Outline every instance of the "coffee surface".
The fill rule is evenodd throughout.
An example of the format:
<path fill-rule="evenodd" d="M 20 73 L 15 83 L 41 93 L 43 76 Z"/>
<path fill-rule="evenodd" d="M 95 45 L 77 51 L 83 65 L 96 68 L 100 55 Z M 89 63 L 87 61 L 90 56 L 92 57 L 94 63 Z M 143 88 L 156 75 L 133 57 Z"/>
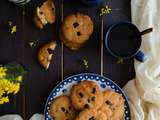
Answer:
<path fill-rule="evenodd" d="M 141 37 L 139 32 L 134 26 L 126 24 L 121 24 L 123 25 L 118 25 L 116 26 L 112 29 L 111 30 L 108 37 L 108 46 L 111 51 L 117 56 L 122 57 L 127 57 L 132 55 L 137 52 L 141 44 Z"/>

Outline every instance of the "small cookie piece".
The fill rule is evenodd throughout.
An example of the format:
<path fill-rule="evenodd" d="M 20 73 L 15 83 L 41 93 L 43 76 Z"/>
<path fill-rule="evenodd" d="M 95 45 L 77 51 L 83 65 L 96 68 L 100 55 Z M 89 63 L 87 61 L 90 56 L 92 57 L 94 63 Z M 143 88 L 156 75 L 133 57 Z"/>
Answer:
<path fill-rule="evenodd" d="M 56 18 L 55 13 L 55 6 L 53 2 L 53 0 L 46 0 L 46 2 L 44 2 L 44 4 L 40 7 L 42 8 L 40 8 L 44 15 L 46 19 L 50 24 L 54 23 Z"/>
<path fill-rule="evenodd" d="M 44 26 L 48 23 L 52 24 L 53 23 L 54 23 L 56 18 L 55 15 L 55 6 L 52 0 L 46 0 L 41 7 L 37 7 L 36 10 L 35 16 L 34 17 L 34 21 L 37 27 L 41 29 L 43 29 Z"/>
<path fill-rule="evenodd" d="M 54 42 L 51 42 L 47 44 L 46 44 L 40 48 L 39 52 L 38 53 L 38 59 L 40 64 L 47 70 L 49 67 L 51 59 L 52 61 L 53 51 L 54 51 L 56 46 L 56 42 L 52 41 Z"/>
<path fill-rule="evenodd" d="M 75 109 L 79 110 L 83 110 L 85 108 L 91 108 L 98 109 L 103 103 L 103 95 L 99 87 L 95 82 L 91 81 L 84 80 L 77 84 L 73 86 L 72 86 L 71 90 L 71 94 L 70 96 L 72 103 L 75 108 Z"/>
<path fill-rule="evenodd" d="M 104 102 L 101 108 L 100 108 L 105 114 L 110 116 L 110 120 L 122 120 L 124 116 L 124 110 L 125 112 L 124 105 L 124 100 L 122 96 L 122 95 L 119 94 L 111 90 L 106 90 L 108 91 L 104 91 L 103 96 Z"/>
<path fill-rule="evenodd" d="M 42 29 L 43 28 L 43 24 L 40 20 L 37 14 L 35 14 L 34 19 L 34 21 L 37 27 Z"/>
<path fill-rule="evenodd" d="M 73 50 L 75 50 L 80 48 L 85 44 L 83 43 L 87 42 L 91 35 L 92 35 L 94 27 L 93 23 L 90 17 L 81 13 L 75 13 L 77 14 L 72 14 L 66 17 L 65 18 L 61 26 L 60 33 L 60 37 L 62 41 L 63 41 L 66 46 Z"/>
<path fill-rule="evenodd" d="M 76 112 L 73 107 L 72 108 L 71 102 L 69 98 L 70 97 L 64 96 L 60 96 L 58 97 L 51 103 L 50 110 L 50 116 L 51 116 L 53 120 L 74 120 L 75 116 L 76 116 Z"/>
<path fill-rule="evenodd" d="M 105 114 L 101 111 L 97 111 L 96 109 L 86 109 L 81 112 L 79 114 L 75 120 L 109 120 Z"/>

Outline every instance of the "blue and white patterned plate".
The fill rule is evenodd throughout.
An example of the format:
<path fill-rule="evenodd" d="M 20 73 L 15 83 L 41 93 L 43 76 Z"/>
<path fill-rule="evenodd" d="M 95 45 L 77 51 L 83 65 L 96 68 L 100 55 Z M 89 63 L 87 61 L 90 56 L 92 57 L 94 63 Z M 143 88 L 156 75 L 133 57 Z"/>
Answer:
<path fill-rule="evenodd" d="M 78 74 L 70 77 L 66 79 L 61 82 L 53 89 L 48 98 L 46 103 L 44 112 L 45 116 L 45 120 L 52 120 L 52 119 L 49 114 L 49 110 L 51 102 L 58 96 L 63 95 L 67 95 L 69 93 L 70 89 L 73 85 L 78 83 L 79 81 L 84 80 L 90 80 L 96 82 L 100 87 L 102 91 L 109 89 L 111 89 L 116 92 L 120 94 L 122 94 L 123 97 L 125 101 L 125 113 L 124 120 L 131 120 L 130 113 L 129 105 L 126 97 L 119 86 L 109 79 L 99 75 L 90 73 L 85 73 L 81 74 Z"/>

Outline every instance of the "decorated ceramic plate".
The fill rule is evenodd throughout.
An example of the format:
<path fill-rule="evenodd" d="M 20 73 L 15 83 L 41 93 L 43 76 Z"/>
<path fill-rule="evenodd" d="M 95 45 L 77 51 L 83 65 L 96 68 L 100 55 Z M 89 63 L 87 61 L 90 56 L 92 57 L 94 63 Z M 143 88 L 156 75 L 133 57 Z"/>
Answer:
<path fill-rule="evenodd" d="M 66 95 L 70 93 L 69 92 L 72 86 L 82 80 L 88 80 L 96 82 L 100 87 L 102 91 L 109 89 L 111 89 L 116 92 L 120 94 L 122 94 L 123 97 L 125 101 L 125 111 L 124 120 L 128 120 L 132 119 L 130 117 L 130 111 L 128 102 L 126 97 L 119 86 L 109 79 L 99 75 L 90 73 L 82 73 L 84 74 L 80 74 L 74 75 L 66 79 L 61 82 L 53 89 L 48 98 L 46 103 L 44 112 L 45 116 L 45 120 L 52 120 L 52 119 L 49 114 L 49 110 L 51 102 L 58 96 L 62 95 Z"/>

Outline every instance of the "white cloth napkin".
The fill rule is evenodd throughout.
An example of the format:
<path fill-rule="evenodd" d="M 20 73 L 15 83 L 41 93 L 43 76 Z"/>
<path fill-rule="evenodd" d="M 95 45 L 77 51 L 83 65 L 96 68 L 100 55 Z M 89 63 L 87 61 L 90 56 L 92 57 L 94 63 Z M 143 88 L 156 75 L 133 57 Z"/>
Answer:
<path fill-rule="evenodd" d="M 21 116 L 17 115 L 5 115 L 1 117 L 0 116 L 0 120 L 23 120 L 23 118 Z M 44 120 L 44 116 L 40 114 L 35 114 L 28 120 Z"/>
<path fill-rule="evenodd" d="M 141 63 L 135 60 L 136 79 L 133 80 L 128 83 L 124 88 L 124 90 L 129 99 L 129 102 L 132 114 L 132 120 L 160 120 L 160 52 L 160 12 L 159 14 L 160 8 L 160 0 L 132 0 L 131 2 L 132 14 L 132 22 L 138 26 L 138 27 L 141 31 L 147 28 L 152 27 L 153 27 L 153 33 L 143 36 L 142 49 L 148 57 L 148 60 L 143 63 Z"/>
<path fill-rule="evenodd" d="M 150 34 L 143 36 L 142 49 L 148 57 L 148 60 L 143 63 L 141 63 L 135 60 L 136 79 L 130 81 L 124 88 L 125 93 L 128 97 L 131 110 L 132 120 L 160 120 L 160 52 L 160 12 L 159 14 L 160 8 L 160 0 L 131 0 L 132 16 L 132 22 L 138 26 L 141 31 L 150 27 L 153 27 L 154 30 L 152 34 Z M 0 120 L 22 120 L 21 116 L 15 115 L 7 115 L 0 117 Z M 29 119 L 32 120 L 44 120 L 44 116 L 39 114 L 35 114 Z"/>

